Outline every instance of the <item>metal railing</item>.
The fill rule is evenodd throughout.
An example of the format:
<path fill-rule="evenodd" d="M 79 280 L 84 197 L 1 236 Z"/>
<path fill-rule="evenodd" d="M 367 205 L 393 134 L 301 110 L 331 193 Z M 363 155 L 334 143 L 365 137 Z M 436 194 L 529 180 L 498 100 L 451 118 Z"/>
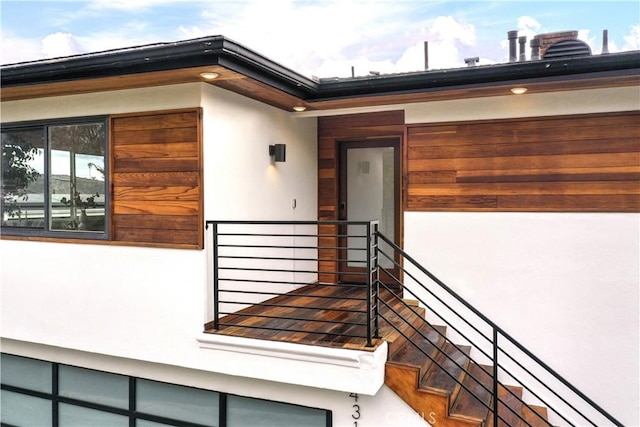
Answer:
<path fill-rule="evenodd" d="M 310 333 L 310 329 L 300 329 L 300 321 L 309 322 L 316 333 L 343 338 L 364 338 L 369 347 L 378 336 L 380 319 L 385 321 L 453 379 L 488 410 L 495 426 L 510 424 L 510 419 L 529 426 L 561 422 L 571 426 L 623 425 L 449 287 L 379 231 L 377 222 L 317 221 L 207 221 L 207 229 L 211 229 L 213 293 L 212 298 L 213 329 L 220 329 L 229 326 L 277 332 Z M 470 362 L 480 369 L 480 376 L 457 362 L 439 345 L 431 341 L 419 327 L 403 319 L 397 308 L 410 311 L 422 318 L 413 304 L 406 303 L 405 298 L 415 299 L 428 312 L 423 324 L 447 326 L 446 334 L 434 327 L 441 339 L 453 346 L 468 345 L 474 350 L 468 355 Z M 470 387 L 445 369 L 443 359 L 465 372 L 466 377 L 474 386 Z M 438 353 L 434 356 L 415 344 L 416 336 L 431 342 Z M 331 307 L 331 299 L 351 299 L 355 303 L 348 308 Z M 549 421 L 525 401 L 544 406 L 555 419 Z M 254 317 L 265 321 L 244 325 L 236 319 Z M 284 310 L 286 314 L 265 314 L 252 308 Z M 305 305 L 291 304 L 290 295 L 304 298 Z M 525 394 L 521 398 L 506 384 L 521 387 Z M 525 418 L 521 409 L 514 409 L 510 403 L 516 401 L 516 408 L 526 408 L 530 416 Z M 266 321 L 274 318 L 284 321 L 275 326 Z M 322 292 L 330 287 L 343 293 Z M 321 310 L 326 316 L 313 316 Z M 350 289 L 358 289 L 359 293 L 350 293 Z"/>
<path fill-rule="evenodd" d="M 206 221 L 207 230 L 211 228 L 213 292 L 212 296 L 213 316 L 212 325 L 215 330 L 229 326 L 286 332 L 310 332 L 299 328 L 300 321 L 306 321 L 320 333 L 348 338 L 365 338 L 367 346 L 373 346 L 373 338 L 378 335 L 376 247 L 377 222 L 315 221 Z M 266 322 L 273 316 L 254 309 L 280 309 L 287 313 L 276 316 L 286 322 L 276 325 Z M 330 307 L 329 300 L 353 300 L 356 304 L 351 308 Z M 245 317 L 259 318 L 266 321 L 249 326 L 236 320 Z M 305 305 L 295 304 L 296 298 L 287 298 L 292 295 L 305 298 Z M 301 293 L 300 289 L 314 284 L 313 292 Z M 320 311 L 324 312 L 324 316 L 313 316 Z M 331 287 L 333 292 L 323 292 Z M 347 277 L 354 280 L 345 281 Z"/>
<path fill-rule="evenodd" d="M 378 241 L 386 243 L 378 246 L 378 260 L 387 259 L 401 272 L 395 276 L 391 270 L 380 266 L 380 273 L 403 287 L 404 295 L 393 295 L 408 308 L 417 313 L 403 298 L 416 299 L 427 311 L 428 324 L 444 325 L 451 333 L 451 337 L 442 337 L 453 346 L 452 340 L 471 345 L 474 350 L 469 357 L 470 361 L 482 369 L 483 376 L 491 378 L 489 385 L 454 360 L 439 347 L 435 346 L 443 356 L 466 372 L 467 377 L 483 391 L 491 393 L 491 404 L 485 402 L 464 384 L 459 384 L 491 412 L 494 427 L 501 421 L 509 426 L 508 418 L 515 418 L 518 424 L 530 426 L 539 424 L 554 425 L 510 389 L 506 384 L 521 387 L 528 398 L 547 408 L 557 421 L 572 426 L 599 426 L 608 425 L 623 426 L 620 422 L 593 401 L 444 283 L 389 239 L 378 233 Z M 534 424 L 523 417 L 522 412 L 512 408 L 507 401 L 517 401 L 519 406 L 528 409 Z M 420 329 L 407 323 L 415 333 L 424 339 L 430 341 Z M 441 367 L 434 357 L 421 350 L 434 363 Z M 407 340 L 415 345 L 415 340 L 403 333 Z M 380 289 L 389 289 L 386 284 L 380 284 Z M 499 391 L 506 395 L 506 399 L 499 396 Z M 489 363 L 491 370 L 482 366 Z M 390 308 L 384 300 L 380 302 Z"/>

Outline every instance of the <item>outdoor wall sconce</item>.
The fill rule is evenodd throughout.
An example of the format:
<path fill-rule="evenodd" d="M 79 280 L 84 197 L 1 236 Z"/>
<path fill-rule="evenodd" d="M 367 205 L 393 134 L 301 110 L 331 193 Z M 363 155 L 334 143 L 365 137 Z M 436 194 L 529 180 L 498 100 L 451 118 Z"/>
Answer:
<path fill-rule="evenodd" d="M 286 160 L 286 145 L 284 144 L 276 144 L 274 145 L 269 145 L 269 155 L 274 158 L 272 159 L 276 162 L 285 162 Z"/>

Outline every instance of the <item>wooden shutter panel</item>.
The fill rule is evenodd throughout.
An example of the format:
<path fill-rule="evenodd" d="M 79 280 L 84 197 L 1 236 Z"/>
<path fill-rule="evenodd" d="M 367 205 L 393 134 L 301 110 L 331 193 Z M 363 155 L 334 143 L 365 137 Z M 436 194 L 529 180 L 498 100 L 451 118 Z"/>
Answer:
<path fill-rule="evenodd" d="M 201 249 L 203 245 L 202 137 L 201 109 L 141 113 L 111 116 L 111 122 L 113 210 L 112 223 L 112 239 L 116 242 L 135 245 Z"/>

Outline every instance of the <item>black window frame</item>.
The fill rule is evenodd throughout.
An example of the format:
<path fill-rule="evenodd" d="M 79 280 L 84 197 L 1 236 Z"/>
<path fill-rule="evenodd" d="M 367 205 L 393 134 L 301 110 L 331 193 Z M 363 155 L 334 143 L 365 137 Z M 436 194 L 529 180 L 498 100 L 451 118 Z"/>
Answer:
<path fill-rule="evenodd" d="M 218 427 L 228 427 L 227 396 L 235 396 L 247 399 L 287 405 L 324 412 L 325 418 L 325 427 L 333 427 L 333 410 L 273 400 L 239 395 L 164 381 L 89 368 L 25 356 L 4 352 L 0 354 L 22 359 L 26 359 L 51 364 L 51 392 L 43 392 L 5 384 L 0 381 L 0 391 L 6 391 L 47 400 L 52 403 L 51 420 L 52 427 L 59 427 L 59 408 L 61 404 L 65 404 L 122 416 L 129 418 L 129 427 L 136 427 L 137 421 L 149 421 L 179 427 L 208 427 L 202 424 L 140 412 L 137 407 L 137 384 L 139 380 L 182 387 L 190 389 L 199 390 L 212 394 L 212 399 L 217 399 L 219 411 L 217 420 L 210 420 L 216 422 Z M 128 408 L 121 408 L 80 399 L 62 396 L 59 389 L 60 379 L 60 366 L 66 366 L 128 378 L 129 401 Z M 2 422 L 1 427 L 17 427 Z"/>
<path fill-rule="evenodd" d="M 85 116 L 20 122 L 2 123 L 0 133 L 15 131 L 31 131 L 40 129 L 43 135 L 44 169 L 43 196 L 45 227 L 41 229 L 24 227 L 4 227 L 0 219 L 0 234 L 8 236 L 90 240 L 110 240 L 111 230 L 112 183 L 110 181 L 110 159 L 111 152 L 109 120 L 109 116 L 103 115 Z M 51 159 L 49 133 L 49 127 L 102 123 L 104 127 L 104 164 L 105 186 L 104 204 L 105 216 L 104 230 L 99 232 L 93 231 L 85 231 L 55 230 L 50 229 L 50 203 L 49 184 Z M 3 198 L 0 196 L 0 214 L 4 214 Z"/>

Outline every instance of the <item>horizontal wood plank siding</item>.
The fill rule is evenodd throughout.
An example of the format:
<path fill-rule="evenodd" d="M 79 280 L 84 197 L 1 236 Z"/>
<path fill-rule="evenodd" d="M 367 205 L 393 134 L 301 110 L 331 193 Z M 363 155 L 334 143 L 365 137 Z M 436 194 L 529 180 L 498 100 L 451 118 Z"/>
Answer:
<path fill-rule="evenodd" d="M 640 212 L 640 112 L 633 112 L 541 118 L 410 126 L 407 131 L 407 196 L 405 209 L 412 211 L 538 211 L 561 212 Z"/>
<path fill-rule="evenodd" d="M 111 117 L 112 167 L 112 195 L 113 199 L 112 240 L 132 244 L 199 249 L 203 247 L 203 216 L 201 109 L 119 115 Z"/>

